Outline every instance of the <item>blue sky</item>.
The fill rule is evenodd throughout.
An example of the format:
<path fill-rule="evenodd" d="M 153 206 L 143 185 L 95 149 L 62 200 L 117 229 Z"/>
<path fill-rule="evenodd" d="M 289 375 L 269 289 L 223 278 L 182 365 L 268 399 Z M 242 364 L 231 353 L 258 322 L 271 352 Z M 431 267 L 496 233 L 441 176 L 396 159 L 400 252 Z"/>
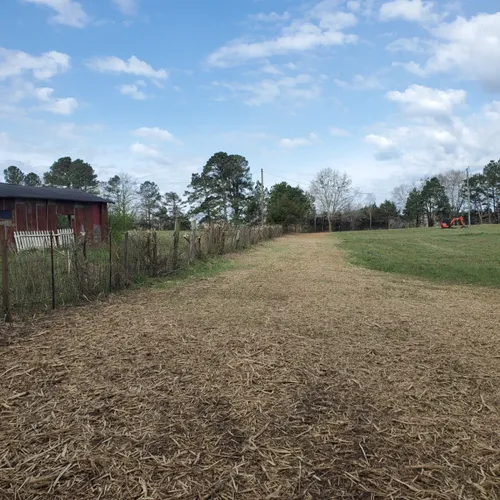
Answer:
<path fill-rule="evenodd" d="M 255 179 L 263 167 L 268 185 L 286 179 L 307 188 L 316 171 L 328 166 L 348 173 L 361 191 L 375 193 L 379 201 L 389 196 L 393 186 L 451 168 L 479 167 L 500 155 L 500 7 L 496 0 L 310 0 L 1 0 L 0 13 L 0 168 L 13 164 L 42 174 L 56 158 L 69 155 L 91 162 L 102 180 L 121 172 L 156 181 L 162 189 L 183 192 L 193 172 L 199 171 L 212 153 L 222 150 L 247 156 Z"/>

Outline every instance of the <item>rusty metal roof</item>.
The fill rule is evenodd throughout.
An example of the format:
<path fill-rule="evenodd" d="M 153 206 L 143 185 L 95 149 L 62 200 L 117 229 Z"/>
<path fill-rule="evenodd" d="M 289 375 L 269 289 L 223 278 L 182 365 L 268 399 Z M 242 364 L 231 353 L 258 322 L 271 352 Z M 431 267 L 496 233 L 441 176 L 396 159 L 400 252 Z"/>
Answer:
<path fill-rule="evenodd" d="M 0 183 L 0 198 L 13 198 L 36 199 L 52 200 L 87 203 L 110 203 L 110 201 L 93 194 L 88 193 L 80 190 L 52 187 L 38 187 L 24 186 L 4 183 Z"/>

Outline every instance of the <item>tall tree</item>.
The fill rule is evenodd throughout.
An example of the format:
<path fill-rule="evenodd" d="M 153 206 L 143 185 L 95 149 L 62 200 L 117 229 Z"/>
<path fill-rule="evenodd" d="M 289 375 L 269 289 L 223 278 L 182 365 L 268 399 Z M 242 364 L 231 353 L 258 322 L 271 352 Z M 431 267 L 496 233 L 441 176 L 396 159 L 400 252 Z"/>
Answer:
<path fill-rule="evenodd" d="M 352 189 L 352 181 L 346 174 L 330 168 L 326 168 L 319 172 L 311 184 L 310 191 L 315 199 L 318 209 L 326 215 L 328 222 L 330 233 L 332 230 L 332 225 L 335 214 L 340 213 L 350 205 L 354 198 L 354 193 Z"/>
<path fill-rule="evenodd" d="M 245 157 L 238 155 L 229 155 L 229 167 L 228 198 L 231 211 L 231 217 L 233 222 L 238 223 L 242 222 L 246 205 L 253 185 L 248 162 Z"/>
<path fill-rule="evenodd" d="M 421 191 L 421 198 L 423 205 L 425 214 L 428 222 L 428 226 L 431 227 L 435 224 L 437 217 L 441 217 L 448 216 L 450 211 L 449 201 L 444 188 L 437 177 L 433 177 L 426 180 Z"/>
<path fill-rule="evenodd" d="M 177 193 L 172 191 L 173 192 L 168 192 L 164 194 L 163 199 L 163 205 L 167 211 L 169 217 L 173 219 L 180 218 L 184 216 L 183 210 L 185 203 L 181 197 Z"/>
<path fill-rule="evenodd" d="M 381 203 L 378 209 L 379 211 L 379 216 L 381 220 L 386 224 L 392 219 L 397 218 L 399 214 L 398 215 L 398 210 L 396 204 L 392 201 L 386 200 L 382 203 Z"/>
<path fill-rule="evenodd" d="M 33 187 L 37 187 L 42 186 L 42 181 L 40 177 L 40 176 L 33 172 L 30 172 L 25 176 L 24 181 L 24 185 Z"/>
<path fill-rule="evenodd" d="M 314 212 L 313 201 L 311 197 L 299 187 L 291 187 L 286 181 L 273 186 L 270 192 L 267 211 L 267 219 L 270 224 L 280 224 L 285 226 L 296 224 L 304 224 L 309 216 Z"/>
<path fill-rule="evenodd" d="M 425 211 L 422 197 L 422 193 L 417 188 L 413 188 L 410 192 L 407 198 L 405 205 L 404 212 L 404 216 L 410 226 L 417 227 L 421 225 L 422 221 Z"/>
<path fill-rule="evenodd" d="M 23 184 L 25 177 L 24 173 L 16 166 L 11 165 L 4 170 L 4 178 L 6 183 L 19 185 Z"/>
<path fill-rule="evenodd" d="M 73 189 L 77 189 L 92 193 L 97 193 L 99 189 L 99 185 L 97 175 L 90 164 L 80 159 L 77 159 L 72 162 L 70 169 L 71 186 Z"/>
<path fill-rule="evenodd" d="M 44 174 L 44 183 L 51 186 L 84 190 L 91 193 L 97 193 L 99 185 L 96 175 L 92 166 L 80 159 L 73 160 L 69 157 L 62 157 L 52 164 L 48 172 Z"/>
<path fill-rule="evenodd" d="M 71 188 L 72 186 L 71 175 L 71 171 L 72 159 L 69 157 L 62 157 L 53 163 L 48 172 L 44 173 L 43 177 L 46 185 L 53 186 Z"/>
<path fill-rule="evenodd" d="M 159 188 L 156 183 L 150 181 L 146 181 L 140 185 L 138 193 L 141 203 L 141 208 L 144 216 L 144 220 L 148 228 L 152 228 L 153 224 L 153 216 L 157 209 L 158 209 L 161 196 Z"/>
<path fill-rule="evenodd" d="M 262 210 L 263 208 L 265 213 L 265 209 L 269 195 L 268 189 L 264 189 L 264 193 L 262 193 L 262 185 L 259 180 L 255 185 L 247 201 L 244 219 L 246 223 L 251 224 L 256 224 L 260 223 L 263 217 Z M 264 207 L 262 207 L 262 201 L 264 198 Z"/>
<path fill-rule="evenodd" d="M 488 191 L 486 178 L 483 174 L 478 173 L 471 176 L 469 180 L 471 203 L 471 208 L 476 214 L 480 223 L 483 223 L 483 216 L 488 198 Z M 468 195 L 466 182 L 464 182 L 462 189 L 462 195 L 465 199 Z M 491 219 L 491 212 L 490 214 L 489 213 Z"/>
<path fill-rule="evenodd" d="M 218 197 L 213 185 L 213 180 L 202 172 L 201 174 L 196 173 L 192 175 L 191 182 L 185 194 L 187 197 L 188 203 L 192 206 L 190 213 L 194 216 L 200 216 L 202 222 L 213 222 L 221 219 L 222 217 L 221 208 Z"/>
<path fill-rule="evenodd" d="M 190 228 L 190 220 L 184 212 L 184 210 L 186 203 L 176 192 L 166 192 L 163 196 L 159 207 L 156 213 L 156 215 L 161 225 L 165 229 L 175 229 L 175 222 L 178 221 L 182 230 Z"/>
<path fill-rule="evenodd" d="M 500 222 L 500 201 L 499 197 L 500 191 L 500 161 L 490 161 L 487 166 L 484 167 L 483 173 L 488 191 L 488 198 L 489 220 L 490 224 L 492 221 L 491 217 L 492 213 L 496 214 L 497 222 Z"/>
<path fill-rule="evenodd" d="M 111 211 L 121 216 L 129 216 L 133 218 L 135 216 L 137 205 L 137 181 L 128 174 L 124 173 L 112 177 L 106 182 L 102 184 L 102 191 L 104 196 L 114 203 L 110 208 Z"/>
<path fill-rule="evenodd" d="M 242 155 L 229 155 L 224 152 L 218 152 L 209 159 L 203 168 L 201 174 L 193 174 L 191 182 L 186 193 L 189 203 L 193 206 L 192 211 L 193 215 L 202 215 L 204 221 L 227 220 L 231 219 L 235 222 L 241 222 L 252 184 L 247 160 Z"/>
<path fill-rule="evenodd" d="M 459 215 L 464 203 L 464 198 L 462 188 L 466 176 L 463 170 L 451 169 L 437 176 L 449 201 L 451 212 L 455 216 Z"/>

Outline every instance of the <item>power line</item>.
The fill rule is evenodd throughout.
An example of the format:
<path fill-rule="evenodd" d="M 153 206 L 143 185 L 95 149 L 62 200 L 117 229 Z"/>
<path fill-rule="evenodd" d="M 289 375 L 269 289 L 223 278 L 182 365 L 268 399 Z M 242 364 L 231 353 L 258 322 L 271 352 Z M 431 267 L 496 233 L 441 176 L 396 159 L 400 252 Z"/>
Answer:
<path fill-rule="evenodd" d="M 285 178 L 281 176 L 271 173 L 266 170 L 266 174 L 270 175 L 284 181 L 291 182 L 300 185 L 300 184 L 304 184 L 306 181 L 299 182 L 299 181 L 294 180 Z"/>

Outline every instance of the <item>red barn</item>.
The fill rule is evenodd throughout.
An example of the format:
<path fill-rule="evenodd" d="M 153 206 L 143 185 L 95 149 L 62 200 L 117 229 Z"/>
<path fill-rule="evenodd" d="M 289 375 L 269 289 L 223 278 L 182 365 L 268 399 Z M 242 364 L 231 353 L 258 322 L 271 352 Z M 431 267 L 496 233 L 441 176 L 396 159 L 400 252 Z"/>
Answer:
<path fill-rule="evenodd" d="M 107 201 L 101 197 L 78 190 L 48 187 L 34 187 L 0 183 L 0 224 L 6 226 L 6 234 L 9 242 L 13 244 L 15 231 L 55 231 L 65 228 L 72 228 L 77 236 L 83 233 L 92 234 L 92 239 L 97 242 L 103 241 L 107 238 L 109 229 Z"/>

